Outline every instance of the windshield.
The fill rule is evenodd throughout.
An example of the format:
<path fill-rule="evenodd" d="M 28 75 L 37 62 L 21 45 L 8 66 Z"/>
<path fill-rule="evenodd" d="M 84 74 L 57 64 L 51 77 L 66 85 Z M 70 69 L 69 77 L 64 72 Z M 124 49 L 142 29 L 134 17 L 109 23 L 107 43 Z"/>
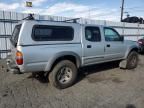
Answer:
<path fill-rule="evenodd" d="M 13 45 L 16 46 L 16 45 L 18 41 L 18 37 L 20 32 L 21 26 L 22 25 L 16 25 L 12 34 L 11 39 L 10 39 Z"/>

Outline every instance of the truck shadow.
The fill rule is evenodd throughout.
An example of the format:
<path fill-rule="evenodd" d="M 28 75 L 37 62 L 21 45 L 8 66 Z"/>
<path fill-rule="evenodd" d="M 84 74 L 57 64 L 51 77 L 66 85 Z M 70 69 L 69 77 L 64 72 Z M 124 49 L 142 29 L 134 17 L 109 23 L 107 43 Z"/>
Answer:
<path fill-rule="evenodd" d="M 138 54 L 142 55 L 140 56 L 144 56 L 144 52 L 142 52 Z"/>
<path fill-rule="evenodd" d="M 45 74 L 41 72 L 39 73 L 32 74 L 27 78 L 34 79 L 35 79 L 42 83 L 48 83 L 49 81 L 48 82 L 48 77 L 44 75 Z"/>
<path fill-rule="evenodd" d="M 107 70 L 114 69 L 114 68 L 118 68 L 119 66 L 119 61 L 114 61 L 116 62 L 111 62 L 99 64 L 90 66 L 87 66 L 79 69 L 78 72 L 78 77 L 76 83 L 78 83 L 82 80 L 87 76 L 94 73 L 103 72 Z M 48 83 L 49 82 L 48 79 L 48 74 L 46 77 L 45 75 L 41 73 L 42 74 L 33 74 L 27 78 L 33 78 L 41 82 L 42 83 Z"/>
<path fill-rule="evenodd" d="M 119 61 L 113 61 L 115 62 L 111 62 L 99 64 L 90 66 L 84 67 L 80 69 L 79 70 L 78 78 L 77 83 L 79 82 L 89 75 L 96 73 L 102 72 L 106 72 L 108 70 L 115 69 L 113 68 L 118 68 L 119 66 Z"/>

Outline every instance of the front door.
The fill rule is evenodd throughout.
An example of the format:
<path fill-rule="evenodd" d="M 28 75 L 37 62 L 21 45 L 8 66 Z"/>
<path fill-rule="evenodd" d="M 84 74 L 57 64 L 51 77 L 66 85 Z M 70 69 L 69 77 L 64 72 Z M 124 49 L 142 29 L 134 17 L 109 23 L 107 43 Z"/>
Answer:
<path fill-rule="evenodd" d="M 111 28 L 105 27 L 104 30 L 105 44 L 105 60 L 111 60 L 109 61 L 116 59 L 120 59 L 124 57 L 126 50 L 127 49 L 123 42 L 123 40 L 121 40 L 121 38 L 119 34 L 118 35 L 117 31 Z"/>

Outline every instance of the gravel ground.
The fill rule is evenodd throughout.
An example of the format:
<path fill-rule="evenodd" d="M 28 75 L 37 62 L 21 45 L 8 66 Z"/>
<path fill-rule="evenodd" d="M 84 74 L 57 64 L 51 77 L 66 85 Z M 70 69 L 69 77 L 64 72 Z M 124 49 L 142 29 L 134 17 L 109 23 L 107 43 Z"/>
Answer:
<path fill-rule="evenodd" d="M 140 60 L 138 68 L 134 70 L 122 70 L 118 68 L 117 63 L 114 62 L 105 64 L 97 65 L 81 69 L 80 71 L 79 78 L 78 82 L 73 86 L 67 89 L 62 90 L 58 90 L 50 85 L 44 78 L 40 77 L 35 78 L 30 75 L 32 74 L 28 74 L 14 75 L 6 72 L 6 67 L 5 62 L 1 60 L 0 63 L 0 108 L 144 108 L 144 56 L 140 56 Z"/>

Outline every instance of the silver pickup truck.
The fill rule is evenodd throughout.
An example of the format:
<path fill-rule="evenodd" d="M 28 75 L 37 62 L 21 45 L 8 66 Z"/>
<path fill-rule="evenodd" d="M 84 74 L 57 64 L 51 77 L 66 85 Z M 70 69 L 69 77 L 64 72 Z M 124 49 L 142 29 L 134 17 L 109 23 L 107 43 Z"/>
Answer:
<path fill-rule="evenodd" d="M 78 71 L 77 70 L 81 67 L 90 65 L 119 60 L 120 61 L 120 67 L 130 69 L 136 68 L 138 63 L 138 45 L 133 42 L 128 41 L 124 41 L 124 37 L 119 35 L 117 31 L 112 28 L 98 25 L 87 24 L 83 24 L 68 22 L 45 21 L 33 20 L 23 20 L 16 25 L 11 38 L 11 57 L 7 61 L 8 66 L 10 71 L 16 74 L 21 73 L 25 73 L 30 72 L 35 73 L 40 72 L 47 73 L 51 84 L 60 89 L 66 88 L 72 85 L 76 80 Z"/>

